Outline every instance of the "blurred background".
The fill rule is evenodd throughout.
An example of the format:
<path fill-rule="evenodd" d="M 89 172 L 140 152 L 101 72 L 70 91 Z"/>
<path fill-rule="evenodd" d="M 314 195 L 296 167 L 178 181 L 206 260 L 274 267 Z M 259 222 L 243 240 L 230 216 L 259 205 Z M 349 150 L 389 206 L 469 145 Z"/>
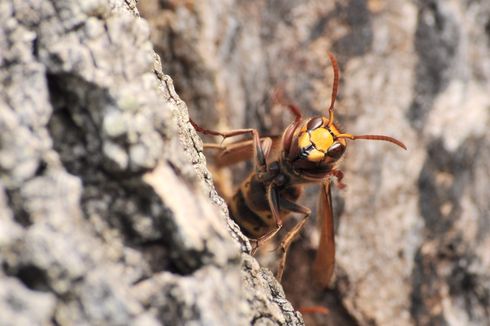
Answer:
<path fill-rule="evenodd" d="M 321 305 L 330 308 L 330 315 L 305 315 L 308 325 L 413 325 L 490 325 L 490 162 L 490 1 L 461 0 L 404 1 L 400 0 L 198 0 L 140 0 L 140 14 L 150 22 L 153 43 L 162 60 L 163 70 L 172 77 L 179 95 L 188 104 L 190 116 L 202 126 L 211 129 L 257 128 L 261 134 L 280 134 L 293 118 L 287 111 L 270 103 L 270 92 L 278 86 L 301 108 L 305 116 L 325 114 L 330 101 L 333 76 L 327 52 L 332 51 L 339 61 L 341 76 L 335 119 L 342 129 L 353 134 L 377 133 L 395 137 L 407 144 L 408 152 L 386 143 L 362 141 L 351 142 L 340 167 L 345 173 L 346 190 L 333 189 L 335 215 L 337 219 L 337 263 L 335 280 L 329 290 L 320 289 L 311 282 L 311 269 L 319 237 L 315 217 L 318 188 L 309 187 L 301 201 L 315 212 L 291 250 L 283 283 L 287 296 L 295 307 Z M 232 177 L 222 173 L 215 175 L 217 182 L 238 184 L 247 171 L 245 166 Z M 263 262 L 274 270 L 276 263 L 273 244 L 261 252 Z"/>

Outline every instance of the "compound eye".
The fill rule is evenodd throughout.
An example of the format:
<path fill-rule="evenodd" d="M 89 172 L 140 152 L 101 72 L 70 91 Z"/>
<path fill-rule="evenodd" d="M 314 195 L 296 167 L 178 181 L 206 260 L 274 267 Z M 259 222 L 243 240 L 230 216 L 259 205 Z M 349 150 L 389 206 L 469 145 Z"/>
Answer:
<path fill-rule="evenodd" d="M 307 130 L 314 130 L 322 126 L 323 125 L 323 121 L 322 117 L 315 117 L 310 119 L 307 125 Z"/>
<path fill-rule="evenodd" d="M 340 143 L 336 142 L 331 146 L 329 147 L 326 154 L 330 157 L 335 159 L 339 159 L 343 154 L 345 150 L 345 146 Z"/>

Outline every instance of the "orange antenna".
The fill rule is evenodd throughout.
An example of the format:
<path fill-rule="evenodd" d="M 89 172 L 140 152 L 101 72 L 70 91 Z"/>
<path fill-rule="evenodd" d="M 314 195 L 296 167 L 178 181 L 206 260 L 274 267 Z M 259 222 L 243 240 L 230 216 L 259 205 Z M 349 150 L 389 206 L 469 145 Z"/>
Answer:
<path fill-rule="evenodd" d="M 343 134 L 340 134 L 336 135 L 336 138 L 346 138 L 354 140 L 360 139 L 373 140 L 386 141 L 395 144 L 404 149 L 407 150 L 407 147 L 400 141 L 394 138 L 388 136 L 380 135 L 361 135 Z"/>
<path fill-rule="evenodd" d="M 330 52 L 328 52 L 328 55 L 331 62 L 334 73 L 334 80 L 332 89 L 331 102 L 330 106 L 328 110 L 329 114 L 329 120 L 327 126 L 328 127 L 330 128 L 333 124 L 334 116 L 334 104 L 336 99 L 339 81 L 340 75 L 339 68 L 336 60 L 334 55 Z"/>

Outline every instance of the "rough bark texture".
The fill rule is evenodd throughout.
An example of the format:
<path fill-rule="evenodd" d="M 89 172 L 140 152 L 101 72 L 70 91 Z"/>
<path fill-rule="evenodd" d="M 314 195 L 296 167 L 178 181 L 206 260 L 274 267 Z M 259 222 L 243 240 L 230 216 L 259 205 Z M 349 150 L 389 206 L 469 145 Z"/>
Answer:
<path fill-rule="evenodd" d="M 415 324 L 486 325 L 490 323 L 490 224 L 489 220 L 490 176 L 490 96 L 490 1 L 450 0 L 405 1 L 399 0 L 278 1 L 274 0 L 232 0 L 166 1 L 148 0 L 140 3 L 142 14 L 151 22 L 154 44 L 162 58 L 164 69 L 174 76 L 177 90 L 188 105 L 194 119 L 210 129 L 256 127 L 263 133 L 279 133 L 291 119 L 290 115 L 268 103 L 269 93 L 275 86 L 282 86 L 307 115 L 324 114 L 329 101 L 332 76 L 326 52 L 334 51 L 340 63 L 342 76 L 336 114 L 344 130 L 354 133 L 380 133 L 392 135 L 404 141 L 410 149 L 405 153 L 387 144 L 360 141 L 351 143 L 342 167 L 346 175 L 347 191 L 335 191 L 335 211 L 339 219 L 336 280 L 329 291 L 312 286 L 310 268 L 318 234 L 312 221 L 292 249 L 284 283 L 287 297 L 296 305 L 323 304 L 332 310 L 328 317 L 306 316 L 310 324 L 349 324 L 406 325 Z M 305 202 L 313 208 L 317 193 L 314 188 L 306 194 Z"/>
<path fill-rule="evenodd" d="M 149 37 L 150 27 L 139 15 L 134 1 L 110 0 L 71 1 L 63 0 L 8 0 L 0 2 L 0 211 L 0 325 L 194 325 L 303 324 L 301 317 L 284 298 L 284 293 L 269 271 L 264 269 L 249 255 L 250 245 L 228 218 L 226 207 L 214 190 L 202 151 L 202 144 L 189 123 L 186 106 L 175 92 L 171 79 L 163 73 Z"/>

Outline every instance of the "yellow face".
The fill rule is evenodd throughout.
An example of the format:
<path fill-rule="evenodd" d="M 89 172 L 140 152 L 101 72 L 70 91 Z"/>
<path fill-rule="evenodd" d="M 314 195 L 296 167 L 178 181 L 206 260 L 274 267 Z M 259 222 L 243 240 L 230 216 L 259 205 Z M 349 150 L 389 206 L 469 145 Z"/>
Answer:
<path fill-rule="evenodd" d="M 346 143 L 344 139 L 340 138 L 336 138 L 336 135 L 340 135 L 341 133 L 333 124 L 329 127 L 327 127 L 328 121 L 325 117 L 316 117 L 308 120 L 301 130 L 298 137 L 298 145 L 300 149 L 302 157 L 312 162 L 320 162 L 326 159 L 330 161 L 335 161 L 339 159 L 345 151 Z"/>

